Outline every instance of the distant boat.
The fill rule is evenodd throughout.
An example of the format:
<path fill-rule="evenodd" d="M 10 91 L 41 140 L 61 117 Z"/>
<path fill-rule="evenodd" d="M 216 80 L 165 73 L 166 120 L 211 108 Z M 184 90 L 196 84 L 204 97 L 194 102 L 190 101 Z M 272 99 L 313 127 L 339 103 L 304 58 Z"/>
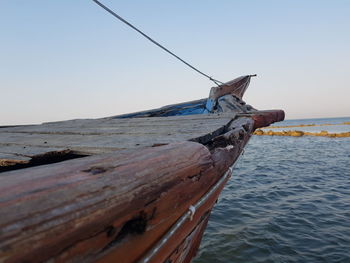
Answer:
<path fill-rule="evenodd" d="M 188 263 L 196 254 L 211 211 L 232 171 L 232 167 L 240 155 L 254 130 L 284 119 L 283 110 L 259 111 L 242 101 L 242 97 L 249 84 L 251 76 L 247 75 L 212 89 L 208 98 L 169 106 L 153 110 L 98 119 L 82 119 L 23 126 L 0 127 L 0 262 L 145 262 Z"/>

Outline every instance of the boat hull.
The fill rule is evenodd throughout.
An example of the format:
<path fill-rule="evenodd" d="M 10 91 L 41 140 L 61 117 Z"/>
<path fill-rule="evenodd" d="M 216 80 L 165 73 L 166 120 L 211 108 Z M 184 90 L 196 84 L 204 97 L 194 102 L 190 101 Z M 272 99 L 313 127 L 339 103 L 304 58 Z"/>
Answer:
<path fill-rule="evenodd" d="M 0 262 L 114 262 L 129 263 L 190 262 L 196 253 L 211 211 L 231 173 L 231 168 L 236 162 L 255 129 L 259 128 L 284 119 L 284 112 L 280 110 L 258 111 L 243 102 L 241 98 L 252 76 L 244 76 L 228 83 L 225 87 L 213 88 L 208 99 L 164 107 L 160 109 L 127 115 L 97 119 L 75 120 L 26 126 L 0 127 Z"/>

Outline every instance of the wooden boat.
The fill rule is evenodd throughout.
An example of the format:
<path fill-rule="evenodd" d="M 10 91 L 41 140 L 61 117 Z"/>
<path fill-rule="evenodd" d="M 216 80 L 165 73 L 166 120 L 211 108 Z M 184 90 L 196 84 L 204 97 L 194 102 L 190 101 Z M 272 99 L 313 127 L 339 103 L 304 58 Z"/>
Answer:
<path fill-rule="evenodd" d="M 284 119 L 284 112 L 280 110 L 258 111 L 243 102 L 242 97 L 252 76 L 244 76 L 212 89 L 208 99 L 168 106 L 154 110 L 99 119 L 83 119 L 22 126 L 0 127 L 0 262 L 168 262 L 190 262 L 198 248 L 212 208 L 225 184 L 231 175 L 233 165 L 242 152 L 252 133 L 256 129 Z"/>

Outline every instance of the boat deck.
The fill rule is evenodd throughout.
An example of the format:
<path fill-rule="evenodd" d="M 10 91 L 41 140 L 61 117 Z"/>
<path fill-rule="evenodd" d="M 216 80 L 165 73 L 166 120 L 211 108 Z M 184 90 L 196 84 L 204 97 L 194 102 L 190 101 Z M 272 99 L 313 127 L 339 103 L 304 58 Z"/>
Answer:
<path fill-rule="evenodd" d="M 81 119 L 57 122 L 46 123 L 39 125 L 29 125 L 10 127 L 4 127 L 0 128 L 0 166 L 20 165 L 29 164 L 40 159 L 61 158 L 69 156 L 78 156 L 91 155 L 129 149 L 152 147 L 178 142 L 187 141 L 192 141 L 206 144 L 213 138 L 224 132 L 230 122 L 235 118 L 235 114 L 212 114 L 208 115 L 199 115 L 143 118 L 135 118 L 121 119 L 112 117 L 99 119 Z"/>

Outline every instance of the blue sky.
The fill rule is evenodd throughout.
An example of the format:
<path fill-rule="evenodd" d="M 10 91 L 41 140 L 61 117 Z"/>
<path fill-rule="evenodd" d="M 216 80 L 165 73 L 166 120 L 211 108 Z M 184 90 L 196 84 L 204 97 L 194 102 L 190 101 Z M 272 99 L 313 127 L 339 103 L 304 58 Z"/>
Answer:
<path fill-rule="evenodd" d="M 0 89 L 1 93 L 0 114 L 0 124 L 20 124 L 69 119 L 102 117 L 152 108 L 174 103 L 207 97 L 212 83 L 176 60 L 115 19 L 90 0 L 69 0 L 52 1 L 44 0 L 0 0 Z M 336 117 L 350 116 L 350 1 L 342 0 L 327 1 L 299 0 L 274 1 L 196 0 L 163 1 L 159 0 L 135 1 L 121 1 L 103 0 L 105 4 L 170 49 L 205 72 L 222 81 L 228 81 L 241 75 L 258 73 L 245 95 L 246 101 L 259 109 L 283 108 L 288 118 Z"/>

